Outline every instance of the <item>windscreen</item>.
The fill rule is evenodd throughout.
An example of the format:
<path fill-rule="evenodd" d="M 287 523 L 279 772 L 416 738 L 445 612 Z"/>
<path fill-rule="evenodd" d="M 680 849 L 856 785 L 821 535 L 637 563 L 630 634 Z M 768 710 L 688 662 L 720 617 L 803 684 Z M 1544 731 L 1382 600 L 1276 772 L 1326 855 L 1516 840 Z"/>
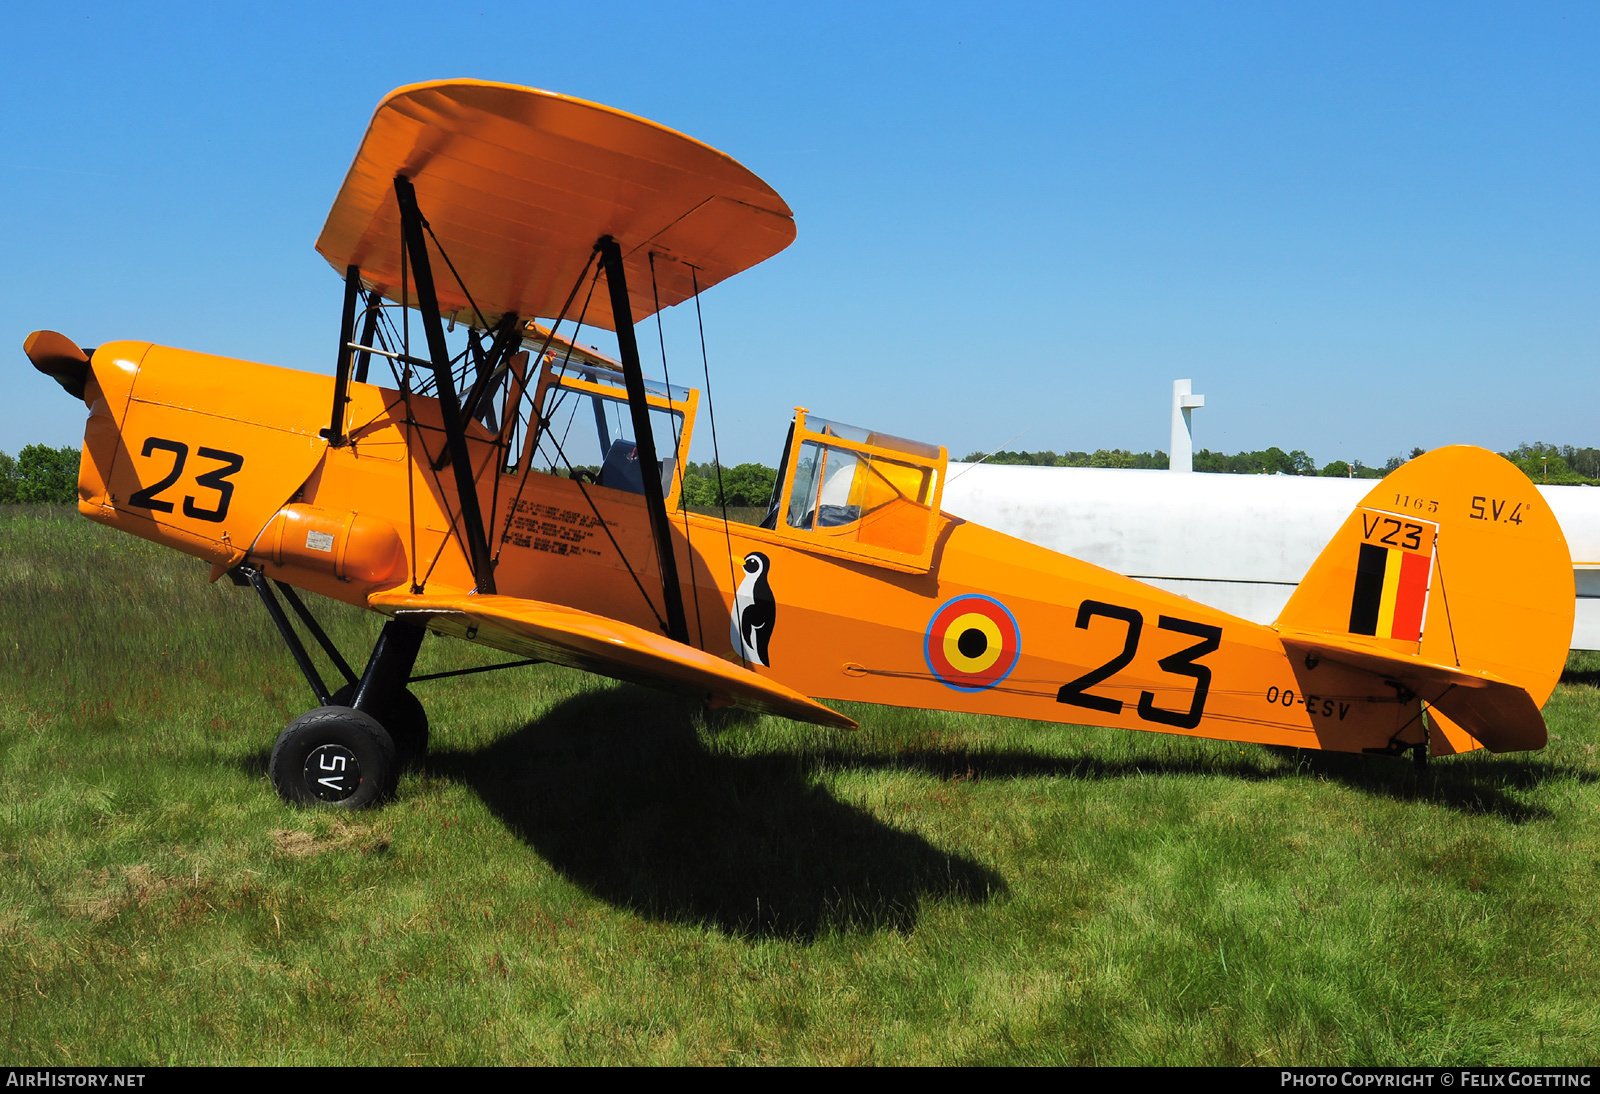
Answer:
<path fill-rule="evenodd" d="M 579 391 L 556 384 L 549 388 L 541 415 L 547 424 L 540 434 L 533 460 L 535 469 L 566 477 L 576 475 L 585 481 L 640 494 L 643 490 L 632 413 L 624 397 Z M 663 493 L 670 493 L 678 438 L 682 431 L 683 413 L 654 407 L 649 410 L 656 460 L 661 469 Z M 672 393 L 675 401 L 688 395 L 679 388 Z M 661 394 L 666 394 L 665 385 L 653 384 Z"/>
<path fill-rule="evenodd" d="M 864 547 L 907 555 L 920 555 L 926 546 L 938 481 L 938 469 L 923 461 L 939 459 L 938 447 L 807 415 L 782 516 L 789 528 L 847 537 Z M 869 448 L 864 452 L 827 441 L 835 438 Z M 777 518 L 776 505 L 766 525 L 773 528 Z"/>

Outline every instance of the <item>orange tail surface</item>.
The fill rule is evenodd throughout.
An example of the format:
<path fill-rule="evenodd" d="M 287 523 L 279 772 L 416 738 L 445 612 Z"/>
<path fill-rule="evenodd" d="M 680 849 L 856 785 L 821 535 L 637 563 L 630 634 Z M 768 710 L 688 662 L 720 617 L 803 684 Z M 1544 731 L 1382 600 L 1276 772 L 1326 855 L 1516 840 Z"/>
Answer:
<path fill-rule="evenodd" d="M 1552 692 L 1566 660 L 1574 618 L 1574 578 L 1567 542 L 1550 508 L 1529 478 L 1503 458 L 1478 447 L 1450 446 L 1419 456 L 1386 477 L 1368 494 L 1317 559 L 1275 624 L 1287 646 L 1302 654 L 1384 674 L 1419 695 L 1429 706 L 1429 719 L 1459 751 L 1482 744 L 1494 751 L 1542 748 L 1547 734 L 1539 710 Z"/>

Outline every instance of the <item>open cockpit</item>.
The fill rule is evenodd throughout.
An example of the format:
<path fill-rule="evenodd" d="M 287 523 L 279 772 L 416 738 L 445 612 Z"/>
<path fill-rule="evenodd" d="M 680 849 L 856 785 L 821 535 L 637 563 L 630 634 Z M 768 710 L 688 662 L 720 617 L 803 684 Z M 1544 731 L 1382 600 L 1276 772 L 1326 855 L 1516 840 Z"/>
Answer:
<path fill-rule="evenodd" d="M 797 407 L 778 462 L 778 473 L 761 527 L 791 540 L 797 548 L 870 561 L 897 569 L 919 571 L 927 569 L 935 535 L 947 455 L 941 447 L 818 417 Z M 534 411 L 517 416 L 524 429 L 519 458 L 505 469 L 510 474 L 525 468 L 609 490 L 644 494 L 636 437 L 622 366 L 599 351 L 556 336 L 540 324 L 529 324 L 523 344 L 540 355 L 541 364 L 528 406 Z M 697 389 L 644 378 L 657 464 L 667 509 L 679 512 L 700 395 Z"/>
<path fill-rule="evenodd" d="M 763 527 L 803 534 L 818 551 L 866 558 L 897 569 L 926 570 L 931 555 L 948 453 L 941 447 L 812 416 L 803 408 L 797 408 L 785 447 L 780 475 Z"/>
<path fill-rule="evenodd" d="M 542 365 L 527 418 L 521 458 L 508 471 L 527 468 L 633 494 L 645 493 L 637 439 L 622 365 L 594 350 L 552 337 L 541 327 L 530 325 L 529 341 L 538 340 L 536 349 L 543 347 Z M 671 509 L 681 494 L 680 468 L 685 467 L 699 398 L 698 391 L 645 378 L 643 382 L 663 496 Z"/>

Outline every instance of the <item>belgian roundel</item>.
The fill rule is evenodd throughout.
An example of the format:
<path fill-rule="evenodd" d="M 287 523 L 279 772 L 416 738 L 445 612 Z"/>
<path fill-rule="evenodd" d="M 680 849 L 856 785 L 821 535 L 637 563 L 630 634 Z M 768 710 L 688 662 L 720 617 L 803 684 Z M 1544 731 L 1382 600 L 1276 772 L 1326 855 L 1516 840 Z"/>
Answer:
<path fill-rule="evenodd" d="M 991 597 L 973 594 L 954 598 L 940 607 L 931 620 L 925 635 L 925 658 L 938 681 L 955 690 L 972 692 L 990 689 L 1007 677 L 1015 666 L 1020 650 L 1020 633 L 1015 619 L 1005 606 Z"/>

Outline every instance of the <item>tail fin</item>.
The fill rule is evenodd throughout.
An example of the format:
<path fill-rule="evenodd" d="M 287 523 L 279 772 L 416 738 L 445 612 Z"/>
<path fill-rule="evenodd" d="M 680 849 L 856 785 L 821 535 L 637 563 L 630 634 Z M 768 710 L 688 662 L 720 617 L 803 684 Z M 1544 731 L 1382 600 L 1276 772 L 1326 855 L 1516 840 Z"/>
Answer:
<path fill-rule="evenodd" d="M 1277 627 L 1287 643 L 1315 655 L 1384 674 L 1423 696 L 1447 736 L 1464 732 L 1496 751 L 1543 746 L 1546 730 L 1537 712 L 1552 692 L 1567 658 L 1574 617 L 1574 577 L 1566 540 L 1550 508 L 1528 477 L 1502 457 L 1472 446 L 1450 446 L 1420 456 L 1388 475 L 1366 496 L 1312 566 L 1279 617 Z"/>

